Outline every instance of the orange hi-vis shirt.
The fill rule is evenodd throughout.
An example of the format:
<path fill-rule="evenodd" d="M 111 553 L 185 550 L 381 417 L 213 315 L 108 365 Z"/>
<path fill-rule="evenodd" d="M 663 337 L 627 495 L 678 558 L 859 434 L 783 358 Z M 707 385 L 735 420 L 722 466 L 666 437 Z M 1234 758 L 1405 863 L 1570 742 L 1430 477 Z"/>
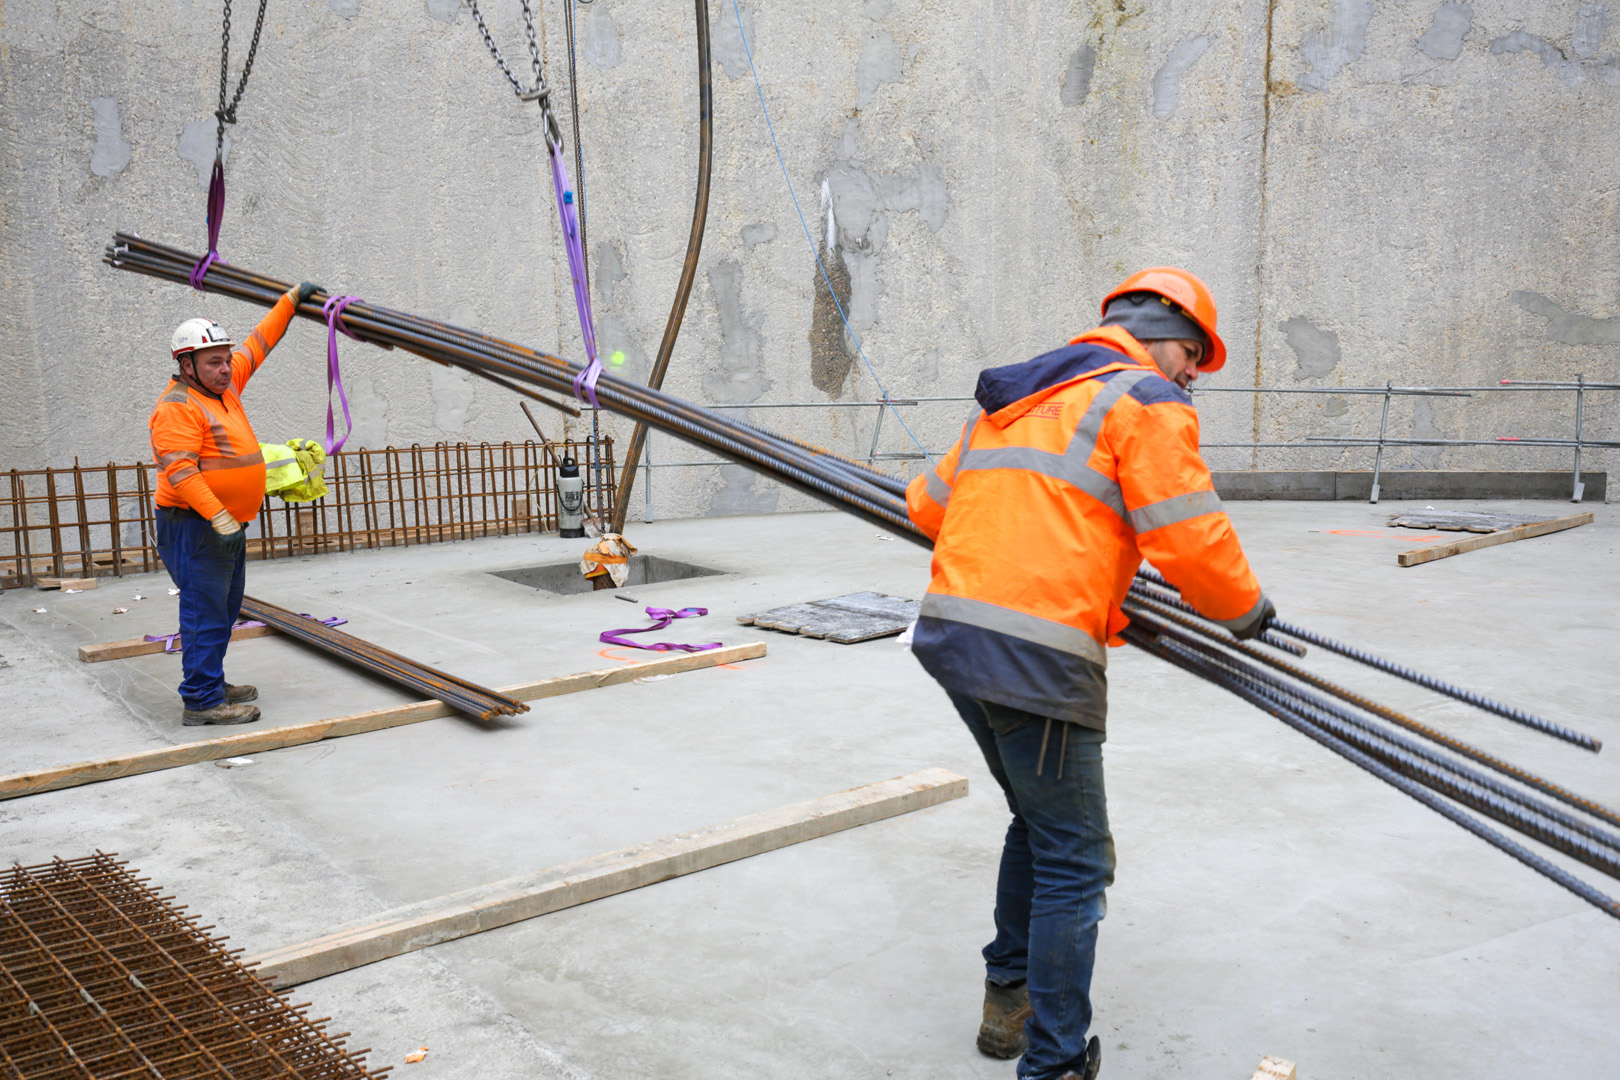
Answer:
<path fill-rule="evenodd" d="M 159 471 L 156 495 L 157 506 L 192 509 L 205 518 L 212 518 L 223 509 L 244 524 L 255 519 L 265 496 L 266 470 L 259 443 L 243 407 L 239 394 L 283 335 L 294 314 L 293 300 L 284 294 L 232 354 L 232 384 L 220 398 L 174 377 L 158 400 L 149 422 L 153 455 Z"/>

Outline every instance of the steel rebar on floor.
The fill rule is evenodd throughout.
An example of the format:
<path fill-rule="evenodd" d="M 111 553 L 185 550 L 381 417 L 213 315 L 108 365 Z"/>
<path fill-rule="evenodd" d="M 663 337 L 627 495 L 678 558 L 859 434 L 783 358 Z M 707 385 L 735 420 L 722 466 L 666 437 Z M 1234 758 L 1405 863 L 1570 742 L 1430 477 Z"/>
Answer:
<path fill-rule="evenodd" d="M 390 1068 L 368 1071 L 362 1061 L 369 1050 L 344 1050 L 344 1036 L 326 1033 L 327 1018 L 309 1019 L 307 1005 L 296 1005 L 261 982 L 206 927 L 108 853 L 0 871 L 0 1076 L 8 1080 L 75 1080 L 221 1078 L 240 1080 L 327 1080 L 384 1076 Z"/>

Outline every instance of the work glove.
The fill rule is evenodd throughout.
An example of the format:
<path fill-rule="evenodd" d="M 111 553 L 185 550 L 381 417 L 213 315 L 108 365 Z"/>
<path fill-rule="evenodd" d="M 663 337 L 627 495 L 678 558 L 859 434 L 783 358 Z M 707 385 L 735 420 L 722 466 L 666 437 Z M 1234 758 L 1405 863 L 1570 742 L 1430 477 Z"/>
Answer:
<path fill-rule="evenodd" d="M 1252 639 L 1264 632 L 1268 625 L 1276 616 L 1276 610 L 1269 598 L 1262 595 L 1257 614 L 1247 623 L 1243 626 L 1232 630 L 1233 635 L 1240 641 L 1244 641 Z"/>
<path fill-rule="evenodd" d="M 288 295 L 292 297 L 298 306 L 306 302 L 317 292 L 321 291 L 320 287 L 308 281 L 303 281 L 296 288 L 288 291 Z"/>
<path fill-rule="evenodd" d="M 216 538 L 220 551 L 229 558 L 236 559 L 245 549 L 245 531 L 240 523 L 226 510 L 222 510 L 209 521 L 216 533 Z"/>

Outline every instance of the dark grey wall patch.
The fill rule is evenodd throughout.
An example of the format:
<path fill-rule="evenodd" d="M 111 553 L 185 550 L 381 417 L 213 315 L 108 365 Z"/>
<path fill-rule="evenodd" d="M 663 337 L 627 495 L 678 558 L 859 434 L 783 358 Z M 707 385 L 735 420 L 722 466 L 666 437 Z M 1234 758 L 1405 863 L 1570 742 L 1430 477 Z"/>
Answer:
<path fill-rule="evenodd" d="M 343 18 L 353 18 L 357 16 L 359 11 L 359 0 L 328 0 L 329 6 L 334 13 Z"/>
<path fill-rule="evenodd" d="M 1426 397 L 1413 397 L 1413 409 L 1412 438 L 1437 440 L 1448 437 L 1435 422 L 1433 399 Z M 1439 446 L 1413 446 L 1410 453 L 1412 465 L 1417 468 L 1433 470 L 1441 467 L 1441 456 L 1444 448 Z"/>
<path fill-rule="evenodd" d="M 1341 351 L 1336 332 L 1321 330 L 1304 317 L 1296 317 L 1282 322 L 1280 326 L 1290 347 L 1296 355 L 1296 378 L 1321 378 L 1332 372 L 1341 360 Z"/>
<path fill-rule="evenodd" d="M 709 372 L 703 379 L 703 390 L 710 399 L 722 402 L 750 402 L 756 400 L 771 387 L 772 381 L 762 373 L 760 331 L 766 315 L 762 312 L 745 314 L 742 305 L 742 267 L 736 260 L 726 259 L 711 266 L 707 274 L 714 297 L 722 338 L 718 368 Z"/>
<path fill-rule="evenodd" d="M 429 16 L 447 23 L 453 22 L 462 6 L 462 0 L 426 0 L 426 9 Z"/>
<path fill-rule="evenodd" d="M 765 480 L 744 466 L 736 464 L 724 464 L 719 469 L 722 486 L 711 498 L 707 512 L 707 516 L 719 516 L 775 513 L 780 496 L 779 486 Z"/>
<path fill-rule="evenodd" d="M 902 53 L 892 34 L 885 30 L 867 34 L 856 68 L 857 94 L 857 107 L 864 108 L 872 99 L 880 85 L 884 83 L 899 83 L 902 78 Z"/>
<path fill-rule="evenodd" d="M 1561 81 L 1568 87 L 1579 85 L 1585 78 L 1579 62 L 1570 58 L 1558 47 L 1545 39 L 1522 30 L 1518 30 L 1491 41 L 1490 52 L 1498 55 L 1522 52 L 1531 52 L 1537 54 L 1545 65 L 1555 71 Z"/>
<path fill-rule="evenodd" d="M 91 155 L 90 170 L 95 175 L 105 177 L 116 176 L 131 160 L 131 147 L 122 135 L 120 114 L 117 101 L 109 97 L 94 98 L 91 103 L 94 117 L 94 129 L 97 139 Z"/>
<path fill-rule="evenodd" d="M 580 23 L 580 51 L 591 64 L 601 70 L 611 69 L 621 63 L 622 51 L 619 30 L 606 6 L 597 2 L 591 6 L 588 14 Z"/>
<path fill-rule="evenodd" d="M 1179 102 L 1181 76 L 1209 49 L 1210 39 L 1205 36 L 1196 36 L 1183 40 L 1173 47 L 1165 62 L 1153 76 L 1153 113 L 1157 119 L 1165 119 L 1172 115 Z"/>
<path fill-rule="evenodd" d="M 618 284 L 628 276 L 624 266 L 624 254 L 616 241 L 598 242 L 593 249 L 596 263 L 596 272 L 591 279 L 597 290 L 601 308 L 605 308 L 613 303 Z"/>
<path fill-rule="evenodd" d="M 1608 18 L 1608 4 L 1588 4 L 1582 6 L 1577 13 L 1571 48 L 1576 57 L 1583 59 L 1590 59 L 1596 56 L 1607 28 Z"/>
<path fill-rule="evenodd" d="M 774 239 L 777 233 L 776 224 L 767 222 L 747 225 L 742 227 L 740 233 L 745 249 L 751 250 L 759 244 L 768 242 Z"/>
<path fill-rule="evenodd" d="M 1471 28 L 1473 15 L 1470 4 L 1448 1 L 1437 9 L 1430 28 L 1417 41 L 1418 48 L 1426 55 L 1434 59 L 1454 60 L 1460 55 L 1463 39 Z"/>
<path fill-rule="evenodd" d="M 874 20 L 881 20 L 889 14 L 892 6 L 892 0 L 864 0 L 863 9 L 868 17 Z"/>
<path fill-rule="evenodd" d="M 207 188 L 210 178 L 215 155 L 215 145 L 217 130 L 217 121 L 211 116 L 205 119 L 184 124 L 177 146 L 178 153 L 182 158 L 191 163 L 196 170 L 200 187 Z M 221 156 L 227 162 L 232 143 L 231 136 L 228 132 L 224 137 Z"/>
<path fill-rule="evenodd" d="M 1600 318 L 1570 313 L 1546 296 L 1532 291 L 1513 291 L 1509 298 L 1526 312 L 1548 319 L 1545 335 L 1548 340 L 1574 345 L 1620 345 L 1620 317 Z"/>
<path fill-rule="evenodd" d="M 738 15 L 727 2 L 721 15 L 713 22 L 711 50 L 714 58 L 730 78 L 734 79 L 749 75 L 750 67 L 747 50 L 737 22 Z M 755 41 L 753 13 L 749 8 L 741 7 L 740 12 L 743 29 L 747 35 L 747 46 L 752 47 Z"/>
<path fill-rule="evenodd" d="M 1376 10 L 1373 0 L 1335 0 L 1333 12 L 1326 28 L 1306 34 L 1299 48 L 1310 69 L 1297 82 L 1301 90 L 1316 92 L 1325 90 L 1328 84 L 1346 65 L 1359 59 L 1365 51 L 1367 28 Z"/>
<path fill-rule="evenodd" d="M 1063 106 L 1076 106 L 1084 103 L 1088 96 L 1095 67 L 1096 51 L 1090 44 L 1082 44 L 1071 56 L 1060 85 L 1060 101 Z"/>

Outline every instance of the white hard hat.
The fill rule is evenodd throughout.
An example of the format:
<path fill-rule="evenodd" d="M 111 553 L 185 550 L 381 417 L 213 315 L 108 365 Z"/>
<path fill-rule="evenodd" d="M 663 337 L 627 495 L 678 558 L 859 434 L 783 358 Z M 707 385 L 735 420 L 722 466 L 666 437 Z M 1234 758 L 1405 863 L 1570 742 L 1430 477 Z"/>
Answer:
<path fill-rule="evenodd" d="M 181 354 L 203 348 L 222 345 L 227 346 L 235 344 L 218 324 L 208 318 L 194 318 L 181 323 L 174 331 L 171 338 L 171 349 L 173 358 L 178 358 Z"/>

